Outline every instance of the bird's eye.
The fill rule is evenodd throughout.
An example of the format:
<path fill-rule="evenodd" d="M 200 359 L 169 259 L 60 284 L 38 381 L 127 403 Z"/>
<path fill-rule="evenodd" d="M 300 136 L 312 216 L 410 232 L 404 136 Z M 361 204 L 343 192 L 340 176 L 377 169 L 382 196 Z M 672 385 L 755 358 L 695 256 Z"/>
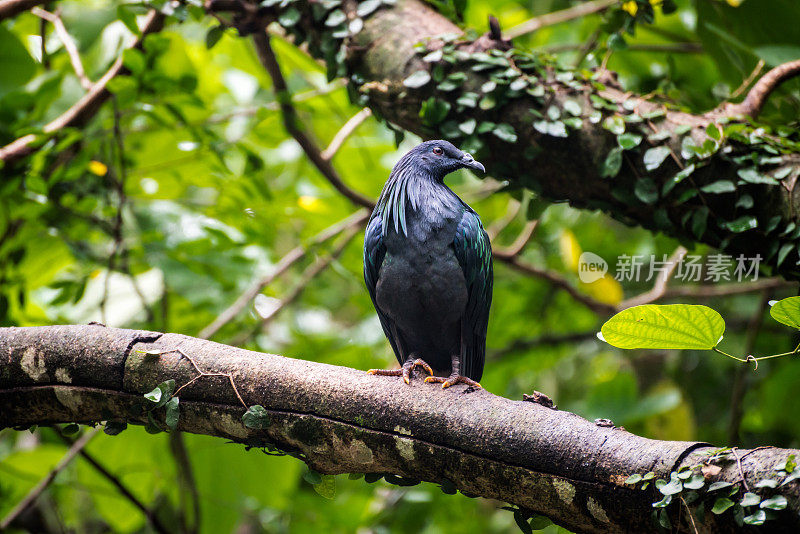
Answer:
<path fill-rule="evenodd" d="M 437 155 L 442 155 L 443 153 L 443 151 L 441 147 L 435 146 L 432 150 L 433 153 Z"/>

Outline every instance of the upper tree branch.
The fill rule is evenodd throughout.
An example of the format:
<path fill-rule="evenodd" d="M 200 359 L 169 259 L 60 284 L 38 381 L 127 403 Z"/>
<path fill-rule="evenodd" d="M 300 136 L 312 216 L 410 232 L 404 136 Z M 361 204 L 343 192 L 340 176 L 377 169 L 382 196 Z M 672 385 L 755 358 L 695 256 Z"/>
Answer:
<path fill-rule="evenodd" d="M 760 79 L 749 91 L 744 101 L 739 104 L 729 104 L 726 111 L 731 115 L 745 115 L 756 118 L 759 115 L 770 94 L 780 85 L 784 82 L 796 76 L 800 75 L 800 60 L 796 60 L 778 66 L 772 69 Z"/>
<path fill-rule="evenodd" d="M 648 440 L 619 429 L 598 426 L 570 413 L 551 409 L 529 402 L 514 401 L 458 385 L 446 390 L 415 381 L 409 387 L 399 379 L 368 375 L 362 371 L 253 352 L 184 336 L 89 326 L 55 326 L 45 328 L 0 328 L 0 427 L 110 419 L 144 423 L 147 415 L 131 416 L 132 408 L 147 402 L 141 395 L 166 379 L 174 379 L 179 386 L 192 382 L 181 390 L 179 429 L 264 446 L 268 444 L 298 456 L 321 473 L 389 473 L 418 480 L 453 484 L 463 492 L 506 501 L 549 516 L 556 522 L 578 532 L 651 531 L 652 492 L 632 489 L 623 482 L 632 473 L 654 472 L 662 478 L 678 466 L 698 464 L 711 447 L 701 443 Z M 775 464 L 800 451 L 771 448 L 740 451 L 741 469 L 750 483 L 769 476 Z M 800 529 L 800 483 L 781 487 L 791 507 L 770 522 L 772 532 Z M 240 420 L 244 410 L 227 378 L 231 376 L 247 405 L 262 404 L 270 418 L 266 430 L 247 429 Z M 716 533 L 737 531 L 731 513 L 717 515 L 706 512 L 703 527 Z M 711 478 L 736 482 L 740 477 L 739 466 L 732 462 Z M 219 374 L 197 380 L 195 367 Z M 156 421 L 163 421 L 164 411 L 155 411 Z"/>
<path fill-rule="evenodd" d="M 63 23 L 62 19 L 58 13 L 51 13 L 35 6 L 31 11 L 35 15 L 53 24 L 57 34 L 68 55 L 74 71 L 84 89 L 91 90 L 93 84 L 85 73 L 81 59 L 76 45 Z"/>

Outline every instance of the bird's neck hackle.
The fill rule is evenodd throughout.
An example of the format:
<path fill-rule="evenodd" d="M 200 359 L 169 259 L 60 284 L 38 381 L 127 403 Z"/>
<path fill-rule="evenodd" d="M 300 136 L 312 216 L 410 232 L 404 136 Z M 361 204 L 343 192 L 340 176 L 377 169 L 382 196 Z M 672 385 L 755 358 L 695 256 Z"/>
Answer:
<path fill-rule="evenodd" d="M 384 236 L 391 225 L 398 234 L 402 231 L 403 235 L 408 235 L 406 217 L 408 205 L 413 210 L 417 210 L 424 196 L 435 194 L 437 189 L 443 186 L 441 180 L 434 176 L 428 171 L 414 164 L 413 160 L 403 159 L 394 168 L 382 191 L 377 207 L 382 218 L 382 225 Z"/>

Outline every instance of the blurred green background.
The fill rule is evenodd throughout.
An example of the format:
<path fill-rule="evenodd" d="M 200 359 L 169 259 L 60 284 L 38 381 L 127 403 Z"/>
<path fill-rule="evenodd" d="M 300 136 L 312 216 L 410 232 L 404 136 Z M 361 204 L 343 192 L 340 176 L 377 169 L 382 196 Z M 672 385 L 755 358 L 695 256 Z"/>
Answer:
<path fill-rule="evenodd" d="M 125 54 L 132 74 L 112 81 L 113 98 L 84 129 L 67 132 L 16 167 L 0 169 L 0 326 L 22 326 L 101 321 L 109 325 L 196 335 L 255 280 L 269 272 L 285 253 L 356 210 L 318 173 L 283 127 L 271 84 L 249 41 L 229 30 L 209 49 L 206 34 L 217 24 L 190 1 L 171 16 L 164 30 L 147 38 L 143 53 Z M 514 400 L 535 389 L 547 393 L 563 408 L 589 419 L 607 418 L 637 434 L 659 439 L 707 441 L 719 445 L 800 447 L 800 398 L 796 393 L 800 361 L 787 358 L 763 362 L 755 373 L 710 352 L 617 351 L 594 337 L 604 319 L 542 279 L 525 276 L 495 261 L 495 286 L 483 387 Z M 800 5 L 794 0 L 677 0 L 677 11 L 640 24 L 608 53 L 607 41 L 634 9 L 630 2 L 518 38 L 517 46 L 553 53 L 566 65 L 574 64 L 586 42 L 593 46 L 582 67 L 607 63 L 630 92 L 657 94 L 694 112 L 709 110 L 731 95 L 762 59 L 766 67 L 800 57 Z M 446 495 L 432 483 L 406 488 L 337 476 L 335 498 L 323 499 L 303 477 L 307 467 L 293 458 L 267 456 L 215 438 L 186 435 L 185 440 L 200 499 L 203 532 L 516 532 L 513 516 L 494 501 Z M 361 276 L 361 233 L 341 255 L 244 347 L 360 369 L 384 367 L 395 360 L 379 326 Z M 37 129 L 69 108 L 84 92 L 52 27 L 47 27 L 46 57 L 42 57 L 40 19 L 28 13 L 0 23 L 0 146 Z M 613 304 L 651 288 L 653 282 L 619 283 L 608 277 L 592 285 L 580 284 L 574 268 L 581 250 L 598 254 L 614 266 L 619 255 L 669 255 L 679 246 L 674 240 L 615 222 L 606 216 L 557 204 L 544 211 L 523 260 L 562 275 L 582 291 Z M 34 509 L 47 532 L 149 532 L 145 517 L 79 457 L 59 476 Z M 131 427 L 119 436 L 98 435 L 87 447 L 147 505 L 169 521 L 180 514 L 184 503 L 168 436 Z M 302 121 L 323 147 L 359 108 L 351 105 L 342 81 L 327 83 L 324 68 L 285 40 L 272 39 Z M 132 17 L 144 13 L 142 5 L 95 0 L 54 2 L 77 45 L 88 77 L 96 81 L 120 52 Z M 0 430 L 0 518 L 6 514 L 57 462 L 67 449 L 51 428 L 28 431 Z M 797 343 L 789 329 L 769 320 L 765 301 L 797 294 L 795 286 L 779 290 L 683 301 L 711 305 L 728 320 L 725 349 L 738 355 L 747 350 L 747 331 L 753 332 L 753 354 L 790 351 Z M 369 117 L 338 151 L 333 162 L 348 185 L 375 199 L 396 160 L 420 139 L 410 136 L 397 148 L 393 132 Z M 478 211 L 498 246 L 509 245 L 524 227 L 528 196 L 498 192 L 503 177 L 478 178 L 465 172 L 449 176 L 449 185 Z M 490 13 L 506 28 L 537 16 L 581 3 L 566 0 L 472 1 L 465 6 L 462 25 L 483 32 Z M 266 288 L 260 298 L 212 338 L 224 343 L 253 330 L 260 318 L 295 288 L 306 266 L 332 248 L 328 242 Z M 795 125 L 800 111 L 800 82 L 782 86 L 761 117 L 767 123 Z M 742 386 L 740 425 L 732 411 L 732 388 Z M 700 246 L 692 254 L 714 253 Z"/>

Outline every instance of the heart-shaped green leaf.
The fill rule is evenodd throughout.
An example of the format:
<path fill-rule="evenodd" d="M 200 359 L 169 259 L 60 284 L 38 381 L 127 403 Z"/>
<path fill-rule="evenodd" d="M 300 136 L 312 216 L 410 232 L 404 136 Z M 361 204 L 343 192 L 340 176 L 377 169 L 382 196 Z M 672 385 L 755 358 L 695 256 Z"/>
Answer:
<path fill-rule="evenodd" d="M 793 328 L 800 329 L 800 296 L 796 296 L 780 300 L 773 305 L 770 311 L 770 315 L 777 321 Z"/>
<path fill-rule="evenodd" d="M 675 305 L 641 305 L 624 310 L 611 318 L 602 326 L 601 331 L 604 341 L 616 347 L 626 349 L 682 349 L 709 350 L 715 347 L 725 331 L 725 323 L 719 313 L 705 306 L 697 305 L 673 304 Z"/>

